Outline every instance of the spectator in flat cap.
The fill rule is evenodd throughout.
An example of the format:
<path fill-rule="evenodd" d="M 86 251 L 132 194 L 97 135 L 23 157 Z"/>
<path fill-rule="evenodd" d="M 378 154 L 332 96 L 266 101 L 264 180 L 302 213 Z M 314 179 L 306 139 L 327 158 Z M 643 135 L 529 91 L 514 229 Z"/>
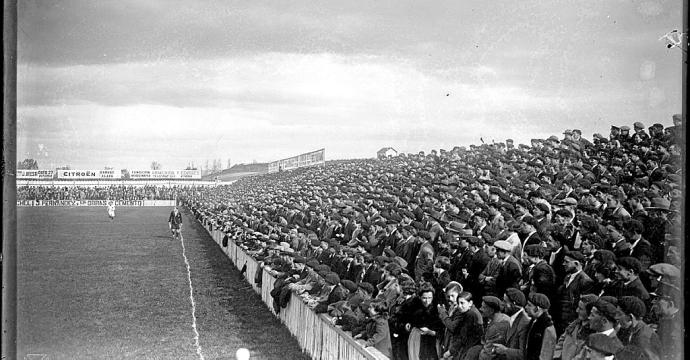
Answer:
<path fill-rule="evenodd" d="M 521 241 L 521 247 L 523 250 L 518 259 L 518 260 L 523 261 L 522 257 L 524 256 L 524 251 L 525 247 L 534 244 L 541 244 L 543 240 L 541 238 L 538 232 L 539 228 L 539 224 L 537 220 L 531 216 L 527 216 L 523 218 L 521 223 L 522 225 L 520 233 Z"/>
<path fill-rule="evenodd" d="M 388 306 L 389 310 L 392 307 L 395 301 L 401 293 L 402 291 L 397 278 L 402 274 L 402 268 L 396 263 L 390 263 L 383 268 L 382 282 L 377 285 L 378 293 L 376 299 L 384 301 Z"/>
<path fill-rule="evenodd" d="M 567 198 L 572 195 L 574 189 L 570 183 L 564 181 L 561 185 L 561 191 L 560 191 L 552 198 L 551 203 L 554 204 L 560 203 L 563 200 Z"/>
<path fill-rule="evenodd" d="M 498 258 L 496 254 L 496 249 L 493 243 L 487 243 L 485 246 L 486 256 L 490 259 L 480 274 L 478 278 L 482 290 L 481 294 L 486 295 L 498 296 L 496 286 L 496 278 L 498 275 L 502 266 L 503 260 Z"/>
<path fill-rule="evenodd" d="M 374 347 L 384 355 L 390 358 L 392 355 L 392 349 L 388 319 L 388 308 L 386 303 L 381 300 L 375 300 L 370 303 L 367 309 L 370 319 L 367 323 L 364 333 L 356 335 L 355 339 L 361 338 L 366 341 L 362 345 L 369 347 Z"/>
<path fill-rule="evenodd" d="M 485 249 L 485 244 L 483 239 L 476 237 L 470 237 L 468 240 L 471 256 L 469 260 L 467 271 L 467 275 L 464 280 L 465 289 L 473 294 L 473 299 L 475 299 L 475 306 L 477 306 L 477 299 L 484 295 L 484 288 L 480 280 L 480 276 L 485 269 L 486 269 L 490 259 Z"/>
<path fill-rule="evenodd" d="M 544 259 L 547 250 L 541 245 L 537 244 L 527 245 L 525 251 L 526 259 L 526 263 L 528 267 L 527 276 L 527 280 L 523 286 L 523 291 L 530 293 L 541 293 L 552 299 L 555 297 L 555 274 L 553 270 Z"/>
<path fill-rule="evenodd" d="M 625 221 L 631 219 L 630 213 L 623 207 L 623 203 L 621 200 L 623 199 L 622 195 L 618 194 L 612 194 L 607 196 L 606 202 L 607 206 L 603 216 L 603 220 L 608 224 L 621 224 Z"/>
<path fill-rule="evenodd" d="M 641 270 L 641 263 L 636 258 L 630 257 L 624 257 L 618 259 L 616 263 L 618 267 L 617 272 L 618 280 L 611 288 L 611 293 L 607 293 L 604 295 L 611 295 L 619 298 L 623 296 L 634 296 L 639 298 L 646 302 L 650 299 L 650 295 L 639 279 L 639 273 Z"/>
<path fill-rule="evenodd" d="M 357 284 L 356 284 L 350 280 L 345 279 L 341 281 L 342 286 L 349 291 L 350 294 L 354 294 L 358 289 L 359 288 Z"/>
<path fill-rule="evenodd" d="M 498 343 L 494 345 L 494 353 L 503 356 L 507 359 L 515 360 L 524 358 L 524 350 L 526 346 L 528 333 L 531 321 L 524 309 L 527 302 L 524 294 L 516 288 L 507 289 L 503 298 L 505 306 L 505 312 L 509 317 L 509 328 L 506 333 L 505 345 Z"/>
<path fill-rule="evenodd" d="M 617 334 L 623 345 L 635 345 L 641 347 L 650 359 L 659 360 L 661 352 L 661 343 L 657 335 L 653 329 L 642 320 L 646 313 L 646 307 L 643 301 L 636 297 L 632 296 L 624 296 L 619 299 L 618 306 L 620 310 L 618 321 L 620 328 Z"/>
<path fill-rule="evenodd" d="M 631 244 L 631 249 L 628 255 L 638 259 L 641 264 L 641 270 L 644 271 L 652 264 L 653 251 L 651 243 L 642 237 L 642 233 L 644 232 L 644 226 L 641 221 L 632 219 L 625 222 L 623 227 L 625 236 Z"/>
<path fill-rule="evenodd" d="M 661 342 L 661 358 L 664 360 L 678 360 L 682 350 L 683 336 L 684 331 L 683 326 L 683 322 L 681 318 L 682 314 L 679 308 L 679 303 L 681 300 L 680 291 L 675 291 L 675 296 L 668 294 L 661 294 L 655 300 L 651 311 L 659 318 L 658 323 L 658 327 L 656 331 Z"/>
<path fill-rule="evenodd" d="M 383 275 L 383 270 L 376 261 L 370 256 L 369 257 L 365 257 L 364 261 L 365 261 L 363 274 L 361 280 L 356 279 L 355 283 L 361 283 L 365 282 L 371 284 L 375 289 L 373 293 L 375 296 L 377 292 L 377 285 L 382 281 Z"/>
<path fill-rule="evenodd" d="M 606 360 L 613 359 L 616 354 L 623 349 L 623 345 L 617 338 L 613 338 L 601 333 L 597 333 L 588 335 L 586 342 L 586 359 L 599 360 Z"/>
<path fill-rule="evenodd" d="M 433 266 L 433 275 L 431 283 L 435 291 L 435 294 L 443 294 L 443 291 L 447 285 L 452 280 L 448 271 L 450 267 L 450 258 L 443 256 L 437 256 Z M 446 301 L 445 296 L 439 296 L 435 301 L 440 304 L 447 305 Z"/>
<path fill-rule="evenodd" d="M 611 337 L 617 337 L 615 327 L 619 316 L 619 312 L 615 305 L 600 298 L 600 299 L 588 306 L 589 310 L 588 321 L 590 329 L 596 333 L 601 333 Z"/>
<path fill-rule="evenodd" d="M 589 293 L 593 285 L 593 281 L 583 270 L 583 264 L 586 262 L 584 256 L 578 251 L 569 251 L 565 253 L 563 262 L 565 267 L 566 275 L 562 283 L 559 284 L 557 292 L 559 302 L 554 315 L 557 325 L 557 330 L 560 334 L 566 326 L 577 318 L 576 308 L 577 308 L 581 295 Z"/>
<path fill-rule="evenodd" d="M 645 129 L 645 125 L 641 122 L 635 122 L 633 125 L 633 127 L 636 135 L 641 133 L 645 135 L 639 135 L 642 136 L 646 136 L 645 140 L 648 140 L 649 138 L 649 137 L 644 130 Z"/>
<path fill-rule="evenodd" d="M 417 249 L 417 254 L 415 258 L 413 258 L 414 262 L 414 276 L 416 281 L 419 282 L 423 280 L 430 281 L 433 273 L 435 251 L 431 243 L 428 239 L 424 239 L 419 245 Z"/>
<path fill-rule="evenodd" d="M 510 319 L 506 314 L 502 312 L 503 304 L 499 298 L 492 296 L 484 296 L 481 300 L 481 306 L 479 310 L 482 315 L 485 326 L 485 331 L 480 344 L 473 346 L 468 352 L 465 358 L 466 360 L 474 359 L 485 360 L 492 359 L 494 355 L 493 349 L 495 344 L 500 344 L 505 345 L 505 335 L 510 326 Z"/>
<path fill-rule="evenodd" d="M 540 293 L 533 293 L 529 295 L 525 310 L 528 316 L 532 319 L 526 342 L 526 346 L 524 352 L 524 359 L 539 360 L 553 359 L 553 354 L 557 338 L 554 326 L 548 311 L 551 305 L 547 296 Z"/>
<path fill-rule="evenodd" d="M 472 256 L 469 246 L 468 237 L 463 235 L 457 239 L 457 243 L 451 245 L 453 249 L 449 258 L 451 263 L 449 270 L 449 273 L 451 280 L 464 283 L 468 266 Z"/>
<path fill-rule="evenodd" d="M 505 241 L 500 240 L 493 243 L 497 251 L 497 256 L 502 262 L 499 272 L 496 278 L 496 293 L 500 296 L 502 296 L 506 289 L 512 287 L 519 288 L 522 274 L 522 268 L 520 262 L 510 254 L 511 246 Z"/>
<path fill-rule="evenodd" d="M 333 272 L 329 272 L 324 275 L 324 279 L 327 284 L 322 290 L 321 295 L 317 300 L 319 302 L 315 305 L 314 310 L 317 313 L 327 313 L 329 305 L 345 300 L 348 294 L 347 290 L 341 285 L 339 276 Z"/>
<path fill-rule="evenodd" d="M 587 306 L 598 300 L 598 296 L 591 294 L 586 294 L 580 297 L 577 307 L 577 318 L 568 324 L 559 338 L 554 351 L 554 358 L 558 359 L 567 360 L 573 359 L 584 347 L 586 338 L 591 332 L 587 322 L 588 314 Z"/>

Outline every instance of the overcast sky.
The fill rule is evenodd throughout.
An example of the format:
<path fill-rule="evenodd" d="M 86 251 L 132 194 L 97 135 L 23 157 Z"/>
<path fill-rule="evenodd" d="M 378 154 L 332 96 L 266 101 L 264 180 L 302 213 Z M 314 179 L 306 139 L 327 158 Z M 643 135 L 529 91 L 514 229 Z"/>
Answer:
<path fill-rule="evenodd" d="M 380 147 L 389 146 L 406 153 L 464 146 L 512 138 L 518 143 L 560 134 L 566 129 L 580 128 L 587 139 L 597 132 L 607 135 L 611 124 L 627 125 L 641 120 L 647 127 L 658 122 L 670 127 L 672 114 L 682 112 L 682 52 L 667 48 L 659 38 L 670 30 L 682 28 L 682 0 L 486 1 L 379 1 L 266 1 L 76 0 L 18 1 L 18 159 L 35 158 L 43 169 L 67 164 L 79 169 L 122 168 L 147 168 L 154 159 L 166 169 L 181 169 L 191 162 L 198 165 L 215 158 L 234 163 L 267 162 L 325 147 L 327 159 L 372 158 Z"/>

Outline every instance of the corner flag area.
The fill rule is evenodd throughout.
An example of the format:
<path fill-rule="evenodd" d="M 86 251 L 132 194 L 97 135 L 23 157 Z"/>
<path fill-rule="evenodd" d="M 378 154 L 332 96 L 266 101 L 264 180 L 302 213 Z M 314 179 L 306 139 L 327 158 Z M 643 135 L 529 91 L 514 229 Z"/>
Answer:
<path fill-rule="evenodd" d="M 171 237 L 167 222 L 170 207 L 118 207 L 116 219 L 112 222 L 103 207 L 20 207 L 17 211 L 17 358 L 82 359 L 142 358 L 149 359 L 233 359 L 238 348 L 249 348 L 253 359 L 308 359 L 289 332 L 271 313 L 201 226 L 183 209 L 184 257 L 181 240 Z"/>

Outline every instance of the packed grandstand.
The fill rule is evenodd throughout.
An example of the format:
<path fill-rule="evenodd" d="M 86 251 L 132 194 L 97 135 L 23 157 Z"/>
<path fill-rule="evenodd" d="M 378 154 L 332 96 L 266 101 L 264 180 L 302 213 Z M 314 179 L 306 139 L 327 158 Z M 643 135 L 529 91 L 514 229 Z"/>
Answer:
<path fill-rule="evenodd" d="M 143 186 L 123 185 L 95 186 L 61 186 L 21 186 L 17 188 L 17 201 L 30 200 L 113 200 L 117 201 L 132 200 L 174 200 L 187 189 L 191 188 L 191 186 L 165 186 L 147 185 Z"/>
<path fill-rule="evenodd" d="M 677 359 L 681 348 L 681 269 L 684 140 L 680 115 L 668 129 L 656 123 L 647 131 L 642 123 L 612 128 L 609 136 L 594 135 L 592 141 L 581 138 L 580 130 L 565 130 L 563 138 L 533 139 L 530 145 L 515 145 L 510 141 L 378 159 L 328 161 L 324 166 L 314 166 L 244 178 L 230 185 L 207 187 L 110 187 L 99 189 L 18 188 L 18 199 L 69 197 L 85 199 L 119 198 L 181 199 L 202 223 L 225 232 L 224 244 L 235 242 L 261 263 L 256 279 L 266 270 L 278 278 L 272 293 L 274 309 L 280 313 L 295 292 L 317 313 L 325 313 L 350 336 L 394 359 L 585 359 L 590 351 L 620 358 Z"/>

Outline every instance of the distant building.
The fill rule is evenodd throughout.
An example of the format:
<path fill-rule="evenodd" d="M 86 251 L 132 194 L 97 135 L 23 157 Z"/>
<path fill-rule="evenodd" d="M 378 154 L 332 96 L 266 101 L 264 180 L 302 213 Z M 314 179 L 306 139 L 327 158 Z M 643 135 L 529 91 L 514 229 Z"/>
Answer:
<path fill-rule="evenodd" d="M 394 148 L 390 147 L 385 147 L 377 151 L 377 158 L 380 160 L 387 159 L 385 158 L 393 157 L 397 156 L 398 153 Z"/>

